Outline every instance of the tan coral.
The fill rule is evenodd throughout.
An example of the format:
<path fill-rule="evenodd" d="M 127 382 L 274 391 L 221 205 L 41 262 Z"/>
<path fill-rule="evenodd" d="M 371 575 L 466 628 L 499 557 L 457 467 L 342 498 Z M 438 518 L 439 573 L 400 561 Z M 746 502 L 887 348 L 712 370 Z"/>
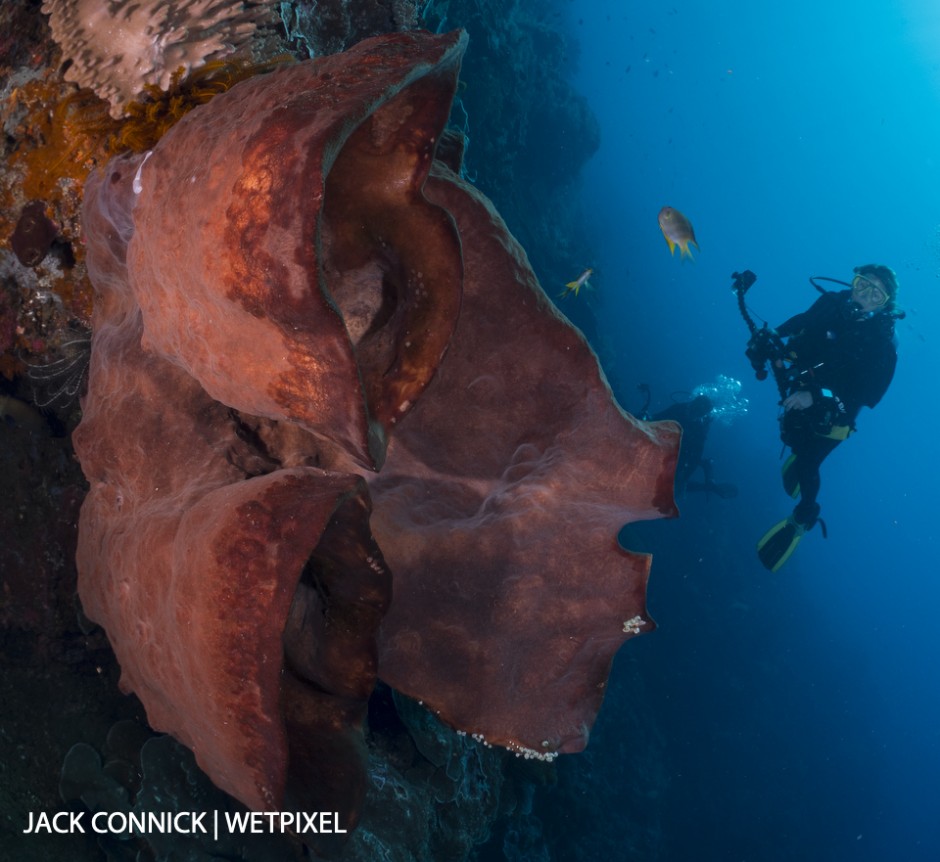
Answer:
<path fill-rule="evenodd" d="M 45 0 L 41 10 L 49 16 L 53 37 L 63 50 L 63 60 L 71 64 L 65 74 L 66 79 L 91 89 L 111 103 L 111 116 L 120 117 L 126 104 L 151 84 L 168 89 L 173 73 L 181 67 L 187 71 L 201 66 L 208 60 L 231 54 L 248 41 L 260 25 L 271 22 L 274 15 L 270 0 L 231 3 L 224 0 L 65 0 Z"/>

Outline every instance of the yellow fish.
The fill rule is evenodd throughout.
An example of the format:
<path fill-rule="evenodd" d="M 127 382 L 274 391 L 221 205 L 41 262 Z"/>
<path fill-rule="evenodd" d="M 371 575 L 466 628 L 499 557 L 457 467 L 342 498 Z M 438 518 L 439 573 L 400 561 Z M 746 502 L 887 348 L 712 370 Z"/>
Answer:
<path fill-rule="evenodd" d="M 680 250 L 680 258 L 694 260 L 689 249 L 690 244 L 699 249 L 691 222 L 679 211 L 669 206 L 664 206 L 661 210 L 658 217 L 659 225 L 669 247 L 671 256 L 677 246 Z"/>
<path fill-rule="evenodd" d="M 581 288 L 586 286 L 589 290 L 591 286 L 588 280 L 593 273 L 593 268 L 587 268 L 579 275 L 577 279 L 566 284 L 565 288 L 559 296 L 563 298 L 572 293 L 577 297 Z"/>

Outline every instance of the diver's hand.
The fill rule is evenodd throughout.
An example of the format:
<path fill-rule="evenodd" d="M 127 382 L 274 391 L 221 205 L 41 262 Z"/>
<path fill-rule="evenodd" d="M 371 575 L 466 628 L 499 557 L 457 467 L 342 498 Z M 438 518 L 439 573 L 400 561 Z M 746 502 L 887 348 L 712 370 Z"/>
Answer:
<path fill-rule="evenodd" d="M 798 390 L 783 400 L 783 406 L 786 411 L 795 410 L 804 410 L 812 406 L 814 402 L 812 393 L 807 390 Z"/>

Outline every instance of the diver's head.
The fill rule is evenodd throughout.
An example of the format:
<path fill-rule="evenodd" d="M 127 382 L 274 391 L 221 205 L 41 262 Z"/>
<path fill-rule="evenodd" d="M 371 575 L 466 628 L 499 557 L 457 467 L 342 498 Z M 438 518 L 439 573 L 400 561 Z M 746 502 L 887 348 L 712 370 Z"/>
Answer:
<path fill-rule="evenodd" d="M 896 307 L 896 298 L 898 290 L 898 281 L 895 272 L 889 267 L 879 264 L 867 264 L 854 268 L 855 276 L 852 282 L 852 299 L 867 313 L 883 310 L 894 311 Z"/>

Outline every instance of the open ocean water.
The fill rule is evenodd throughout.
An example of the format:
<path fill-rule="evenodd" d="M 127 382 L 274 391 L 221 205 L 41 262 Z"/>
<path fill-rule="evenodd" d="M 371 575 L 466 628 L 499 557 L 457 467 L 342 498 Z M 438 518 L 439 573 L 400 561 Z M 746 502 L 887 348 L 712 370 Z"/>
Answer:
<path fill-rule="evenodd" d="M 718 479 L 738 485 L 735 499 L 689 494 L 680 499 L 681 518 L 633 530 L 634 545 L 655 553 L 648 600 L 659 631 L 626 645 L 592 744 L 615 747 L 625 714 L 649 709 L 661 734 L 663 776 L 642 776 L 662 806 L 657 858 L 671 860 L 932 860 L 940 858 L 940 808 L 938 575 L 937 319 L 940 303 L 940 8 L 924 0 L 855 4 L 822 0 L 769 4 L 593 1 L 570 4 L 571 23 L 582 44 L 576 82 L 601 122 L 601 147 L 585 170 L 584 206 L 597 249 L 595 291 L 586 296 L 600 322 L 596 346 L 621 404 L 636 411 L 642 403 L 639 383 L 651 385 L 654 412 L 722 374 L 740 381 L 750 410 L 729 425 L 713 424 L 707 449 Z M 747 296 L 753 315 L 774 325 L 807 308 L 818 295 L 807 279 L 815 274 L 850 281 L 854 265 L 887 263 L 900 279 L 899 363 L 892 387 L 875 410 L 862 409 L 856 433 L 823 464 L 820 500 L 829 538 L 814 529 L 782 570 L 770 575 L 755 558 L 755 541 L 793 506 L 781 487 L 776 391 L 771 379 L 759 383 L 744 355 L 747 332 L 730 289 L 732 272 L 751 268 L 759 278 Z M 693 264 L 670 256 L 656 220 L 663 205 L 675 206 L 691 220 L 700 246 Z M 635 704 L 637 673 L 645 685 L 643 707 Z M 615 792 L 599 778 L 598 796 Z"/>

